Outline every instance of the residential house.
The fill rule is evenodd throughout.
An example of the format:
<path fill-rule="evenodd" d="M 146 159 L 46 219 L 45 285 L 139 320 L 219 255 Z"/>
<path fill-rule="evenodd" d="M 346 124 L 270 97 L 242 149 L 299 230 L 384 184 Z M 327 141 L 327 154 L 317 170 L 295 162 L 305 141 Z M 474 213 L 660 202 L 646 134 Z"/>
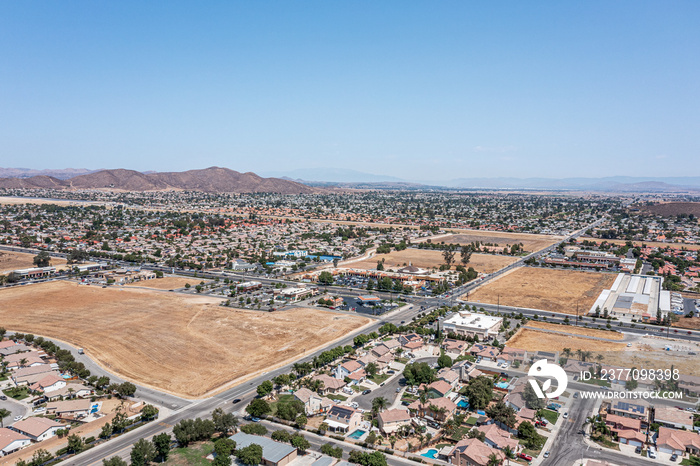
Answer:
<path fill-rule="evenodd" d="M 308 415 L 314 415 L 322 413 L 328 410 L 333 404 L 331 400 L 312 391 L 304 387 L 293 393 L 295 398 L 303 403 L 305 408 L 305 413 Z"/>
<path fill-rule="evenodd" d="M 680 374 L 678 384 L 679 389 L 683 391 L 687 395 L 693 396 L 695 397 L 700 396 L 700 377 L 696 376 Z"/>
<path fill-rule="evenodd" d="M 524 378 L 520 378 L 512 385 L 512 389 L 503 399 L 504 403 L 508 406 L 512 408 L 518 413 L 523 409 L 527 407 L 523 394 L 526 387 L 527 380 Z"/>
<path fill-rule="evenodd" d="M 19 450 L 26 447 L 31 444 L 31 439 L 25 435 L 5 427 L 0 428 L 0 456 L 6 456 Z"/>
<path fill-rule="evenodd" d="M 468 382 L 470 380 L 479 376 L 484 375 L 477 367 L 474 363 L 466 360 L 458 363 L 452 366 L 452 369 L 459 372 L 460 377 L 460 381 L 464 382 Z"/>
<path fill-rule="evenodd" d="M 459 373 L 455 371 L 450 368 L 441 368 L 437 373 L 438 379 L 443 381 L 451 385 L 454 389 L 457 385 L 459 381 L 460 377 Z"/>
<path fill-rule="evenodd" d="M 67 426 L 47 418 L 41 417 L 29 417 L 29 418 L 19 421 L 12 425 L 10 428 L 28 437 L 32 440 L 38 442 L 48 439 L 56 435 L 56 431 L 67 428 Z"/>
<path fill-rule="evenodd" d="M 16 385 L 30 385 L 33 383 L 37 382 L 50 373 L 58 374 L 48 363 L 35 366 L 18 369 L 12 372 L 11 377 Z"/>
<path fill-rule="evenodd" d="M 73 400 L 50 402 L 48 403 L 46 409 L 46 414 L 54 414 L 58 417 L 67 418 L 78 418 L 86 415 L 90 412 L 91 403 L 89 399 L 78 399 Z"/>
<path fill-rule="evenodd" d="M 661 426 L 659 429 L 656 441 L 657 448 L 664 453 L 681 455 L 686 452 L 697 456 L 700 452 L 700 434 L 691 431 L 677 430 Z"/>
<path fill-rule="evenodd" d="M 441 348 L 445 350 L 445 353 L 449 356 L 454 359 L 460 356 L 465 351 L 468 349 L 469 345 L 466 341 L 459 340 L 447 338 L 442 342 Z"/>
<path fill-rule="evenodd" d="M 392 350 L 389 347 L 382 343 L 376 346 L 371 350 L 370 354 L 372 354 L 375 358 L 379 358 L 387 354 L 391 353 Z"/>
<path fill-rule="evenodd" d="M 297 458 L 297 448 L 285 443 L 277 442 L 266 437 L 255 435 L 247 434 L 243 432 L 238 432 L 228 438 L 235 442 L 237 449 L 244 448 L 252 444 L 256 444 L 262 447 L 262 464 L 266 466 L 285 466 Z"/>
<path fill-rule="evenodd" d="M 37 351 L 31 351 L 29 352 L 12 354 L 4 357 L 3 362 L 7 363 L 7 369 L 13 371 L 25 367 L 31 367 L 43 364 L 45 364 L 44 360 Z"/>
<path fill-rule="evenodd" d="M 94 388 L 78 383 L 69 383 L 64 387 L 44 394 L 44 396 L 48 398 L 49 402 L 63 398 L 84 398 L 92 396 L 94 393 Z"/>
<path fill-rule="evenodd" d="M 312 380 L 318 380 L 323 383 L 323 387 L 319 391 L 322 395 L 338 393 L 342 391 L 346 384 L 344 380 L 332 377 L 326 374 L 320 374 L 312 377 Z"/>
<path fill-rule="evenodd" d="M 442 422 L 447 420 L 455 413 L 457 406 L 454 402 L 447 398 L 435 398 L 427 401 L 424 405 L 418 400 L 415 401 L 408 406 L 409 410 L 420 417 L 430 418 Z"/>
<path fill-rule="evenodd" d="M 411 420 L 411 416 L 408 410 L 402 409 L 389 409 L 378 414 L 378 424 L 379 428 L 384 434 L 389 435 L 397 431 L 401 426 L 410 424 Z"/>
<path fill-rule="evenodd" d="M 453 390 L 454 386 L 448 383 L 443 380 L 438 380 L 427 386 L 429 391 L 429 398 L 440 398 L 446 396 Z"/>
<path fill-rule="evenodd" d="M 495 455 L 501 460 L 505 459 L 505 455 L 500 451 L 487 445 L 474 437 L 473 439 L 463 439 L 456 444 L 449 456 L 450 463 L 457 466 L 484 466 L 488 465 L 491 455 Z"/>
<path fill-rule="evenodd" d="M 335 377 L 338 379 L 344 380 L 345 378 L 350 376 L 350 375 L 363 369 L 363 366 L 357 361 L 353 360 L 349 360 L 337 366 L 335 373 Z"/>
<path fill-rule="evenodd" d="M 502 450 L 507 447 L 510 448 L 513 452 L 517 452 L 519 444 L 518 440 L 511 437 L 510 433 L 505 431 L 497 426 L 496 424 L 489 424 L 476 427 L 477 430 L 485 434 L 485 438 L 484 443 L 490 447 Z"/>
<path fill-rule="evenodd" d="M 415 333 L 411 333 L 406 335 L 402 335 L 398 337 L 398 341 L 402 347 L 406 348 L 407 350 L 411 351 L 422 348 L 424 342 L 422 336 Z"/>
<path fill-rule="evenodd" d="M 328 411 L 324 422 L 328 425 L 331 431 L 344 433 L 351 432 L 357 429 L 362 419 L 361 413 L 355 409 L 347 406 L 333 405 Z"/>
<path fill-rule="evenodd" d="M 694 417 L 692 413 L 669 406 L 656 405 L 653 411 L 653 422 L 657 423 L 660 425 L 671 428 L 692 430 L 694 423 Z"/>
<path fill-rule="evenodd" d="M 476 357 L 480 357 L 487 361 L 496 361 L 498 356 L 500 352 L 499 348 L 490 345 L 474 344 L 469 350 L 470 354 Z"/>
<path fill-rule="evenodd" d="M 502 347 L 501 356 L 504 357 L 503 362 L 507 362 L 511 363 L 516 361 L 521 364 L 522 364 L 526 361 L 528 356 L 527 351 L 521 349 L 508 346 Z M 500 360 L 496 362 L 501 362 Z"/>
<path fill-rule="evenodd" d="M 608 413 L 616 415 L 640 420 L 643 426 L 648 422 L 649 412 L 649 403 L 642 400 L 637 400 L 634 404 L 626 401 L 618 400 L 612 402 L 610 408 L 608 409 Z"/>
<path fill-rule="evenodd" d="M 48 393 L 58 390 L 62 388 L 66 387 L 66 382 L 64 378 L 59 375 L 55 372 L 50 372 L 38 381 L 34 383 L 29 386 L 30 390 L 39 392 Z"/>
<path fill-rule="evenodd" d="M 584 362 L 571 358 L 569 358 L 563 368 L 568 375 L 573 378 L 577 376 L 580 377 L 582 372 L 587 372 L 593 375 L 596 373 L 596 364 L 592 362 Z"/>
<path fill-rule="evenodd" d="M 640 420 L 607 413 L 605 420 L 605 424 L 609 426 L 611 430 L 617 437 L 619 442 L 623 444 L 628 444 L 634 446 L 642 446 L 646 439 L 645 434 L 641 432 L 642 424 Z"/>

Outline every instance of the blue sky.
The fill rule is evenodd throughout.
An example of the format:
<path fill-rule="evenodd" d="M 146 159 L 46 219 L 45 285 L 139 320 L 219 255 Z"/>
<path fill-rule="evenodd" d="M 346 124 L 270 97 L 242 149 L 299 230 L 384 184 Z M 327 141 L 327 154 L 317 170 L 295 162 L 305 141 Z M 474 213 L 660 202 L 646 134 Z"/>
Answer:
<path fill-rule="evenodd" d="M 128 168 L 159 171 L 224 166 L 241 171 L 271 172 L 314 167 L 340 167 L 413 179 L 445 180 L 459 177 L 655 175 L 660 176 L 700 175 L 700 1 L 476 2 L 356 2 L 175 2 L 0 2 L 0 166 L 38 168 Z"/>

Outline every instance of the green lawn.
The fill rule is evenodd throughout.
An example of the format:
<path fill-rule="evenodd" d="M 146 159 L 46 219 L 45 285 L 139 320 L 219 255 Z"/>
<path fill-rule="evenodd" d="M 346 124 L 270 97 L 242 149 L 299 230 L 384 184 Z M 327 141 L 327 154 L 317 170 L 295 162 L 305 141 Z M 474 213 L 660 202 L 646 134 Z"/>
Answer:
<path fill-rule="evenodd" d="M 286 394 L 284 395 L 279 395 L 278 400 L 270 403 L 271 411 L 272 409 L 271 414 L 274 415 L 276 414 L 278 405 L 288 403 L 295 400 L 294 395 L 290 394 Z"/>
<path fill-rule="evenodd" d="M 560 415 L 556 412 L 548 409 L 544 409 L 537 412 L 545 419 L 552 424 L 556 423 L 559 416 Z"/>
<path fill-rule="evenodd" d="M 582 382 L 589 384 L 600 386 L 610 387 L 610 383 L 606 380 L 596 379 L 592 379 L 590 380 L 579 380 Z"/>
<path fill-rule="evenodd" d="M 211 454 L 214 448 L 213 442 L 205 442 L 203 443 L 193 444 L 186 448 L 178 448 L 171 450 L 168 461 L 163 464 L 170 466 L 183 466 L 187 465 L 202 466 L 209 466 L 213 463 L 205 458 L 210 454 Z"/>
<path fill-rule="evenodd" d="M 462 437 L 466 435 L 472 427 L 470 426 L 459 426 L 452 435 L 451 438 L 454 440 L 458 441 L 462 439 Z"/>
<path fill-rule="evenodd" d="M 376 374 L 368 379 L 377 384 L 380 384 L 386 381 L 390 376 L 389 374 Z"/>
<path fill-rule="evenodd" d="M 477 422 L 478 419 L 474 417 L 469 417 L 468 419 L 464 421 L 464 425 L 465 424 L 469 426 L 475 426 Z"/>
<path fill-rule="evenodd" d="M 368 387 L 360 385 L 352 385 L 351 388 L 356 392 L 361 392 L 369 389 Z"/>
<path fill-rule="evenodd" d="M 347 397 L 339 394 L 329 394 L 328 393 L 327 398 L 334 400 L 346 401 L 347 399 Z"/>
<path fill-rule="evenodd" d="M 21 400 L 29 396 L 28 389 L 27 387 L 13 387 L 8 389 L 3 390 L 3 393 L 7 396 L 17 400 Z"/>

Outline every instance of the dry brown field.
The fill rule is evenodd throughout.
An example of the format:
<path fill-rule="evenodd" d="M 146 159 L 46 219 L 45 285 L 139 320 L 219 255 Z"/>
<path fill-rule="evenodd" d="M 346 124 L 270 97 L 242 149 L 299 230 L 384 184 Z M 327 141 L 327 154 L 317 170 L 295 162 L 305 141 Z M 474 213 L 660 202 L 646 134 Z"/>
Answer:
<path fill-rule="evenodd" d="M 451 230 L 459 233 L 440 239 L 440 242 L 451 243 L 455 243 L 464 245 L 478 241 L 482 243 L 492 243 L 502 247 L 515 244 L 522 243 L 525 250 L 532 252 L 540 250 L 555 243 L 563 238 L 560 236 L 502 232 L 475 230 Z"/>
<path fill-rule="evenodd" d="M 700 366 L 695 358 L 687 356 L 687 352 L 666 351 L 643 344 L 640 345 L 636 344 L 631 348 L 627 348 L 626 351 L 605 351 L 594 354 L 601 354 L 603 357 L 602 363 L 622 367 L 629 368 L 665 370 L 672 367 L 679 370 L 680 374 L 692 375 L 696 376 L 700 375 Z"/>
<path fill-rule="evenodd" d="M 194 286 L 201 283 L 203 279 L 182 277 L 164 277 L 148 280 L 139 281 L 125 285 L 131 287 L 138 287 L 149 288 L 159 290 L 166 290 L 182 288 L 188 283 L 192 286 Z M 205 283 L 210 281 L 205 279 Z"/>
<path fill-rule="evenodd" d="M 0 205 L 13 205 L 30 204 L 45 205 L 47 204 L 63 206 L 76 205 L 99 205 L 106 204 L 103 202 L 80 201 L 70 200 L 48 199 L 38 198 L 34 199 L 19 197 L 0 196 Z"/>
<path fill-rule="evenodd" d="M 296 358 L 303 354 L 340 338 L 371 321 L 367 318 L 307 308 L 271 313 L 222 307 L 217 304 L 222 300 L 208 297 L 186 296 L 165 292 L 133 288 L 97 287 L 59 281 L 0 290 L 0 321 L 9 329 L 59 339 L 85 349 L 87 354 L 108 370 L 133 381 L 188 398 L 201 397 L 223 388 L 231 381 Z"/>
<path fill-rule="evenodd" d="M 23 253 L 11 251 L 0 251 L 0 274 L 8 273 L 14 270 L 34 267 L 33 260 L 36 254 Z M 58 268 L 66 264 L 66 260 L 62 258 L 51 257 L 51 265 Z"/>
<path fill-rule="evenodd" d="M 611 340 L 624 340 L 624 335 L 620 333 L 603 330 L 587 328 L 573 325 L 563 325 L 531 320 L 526 325 L 526 327 L 530 327 L 561 332 L 578 335 L 601 338 Z"/>
<path fill-rule="evenodd" d="M 603 352 L 622 351 L 626 350 L 626 345 L 622 343 L 607 342 L 590 338 L 556 334 L 542 331 L 525 328 L 521 328 L 516 333 L 506 344 L 510 346 L 528 351 L 557 351 L 561 352 L 564 348 L 569 348 L 573 351 L 580 350 Z"/>
<path fill-rule="evenodd" d="M 662 248 L 671 247 L 679 249 L 685 248 L 688 250 L 700 250 L 700 244 L 672 243 L 652 241 L 632 241 L 633 245 L 641 247 L 644 245 L 648 247 L 657 247 Z M 628 241 L 622 240 L 609 239 L 605 240 L 598 238 L 582 237 L 578 239 L 582 242 L 583 240 L 593 241 L 599 243 L 606 241 L 609 243 L 623 245 Z"/>
<path fill-rule="evenodd" d="M 385 269 L 394 268 L 400 268 L 410 263 L 416 267 L 428 269 L 433 268 L 439 268 L 441 264 L 444 264 L 444 259 L 441 251 L 409 248 L 401 251 L 393 251 L 388 254 L 377 254 L 370 259 L 348 264 L 348 267 L 368 270 L 376 268 L 377 262 L 385 259 L 384 265 Z M 471 259 L 466 267 L 472 267 L 479 272 L 488 273 L 498 270 L 516 261 L 517 257 L 487 254 L 480 254 L 476 253 L 471 255 Z M 456 265 L 460 265 L 458 252 L 455 256 Z"/>
<path fill-rule="evenodd" d="M 580 312 L 587 312 L 593 304 L 602 290 L 610 287 L 615 279 L 616 275 L 591 272 L 562 270 L 528 267 L 522 267 L 500 277 L 469 294 L 468 300 L 496 304 L 500 295 L 500 304 L 521 307 L 572 314 L 576 314 L 577 303 Z"/>

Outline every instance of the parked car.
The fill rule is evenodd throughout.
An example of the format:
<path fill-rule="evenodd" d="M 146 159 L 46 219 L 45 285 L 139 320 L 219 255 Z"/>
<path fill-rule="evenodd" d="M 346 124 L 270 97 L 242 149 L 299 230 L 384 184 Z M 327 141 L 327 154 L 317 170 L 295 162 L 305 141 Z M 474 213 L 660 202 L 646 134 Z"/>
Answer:
<path fill-rule="evenodd" d="M 670 461 L 675 462 L 678 458 L 677 454 L 672 454 L 671 458 L 670 456 Z"/>
<path fill-rule="evenodd" d="M 543 456 L 544 458 L 548 458 L 550 455 L 550 451 L 546 451 Z"/>
<path fill-rule="evenodd" d="M 367 389 L 363 391 L 362 390 L 362 395 L 366 395 L 372 392 L 370 391 L 372 390 Z"/>
<path fill-rule="evenodd" d="M 637 454 L 641 454 L 642 448 L 641 446 L 637 446 L 635 449 L 635 453 Z"/>
<path fill-rule="evenodd" d="M 570 413 L 566 412 L 563 414 L 563 418 L 566 419 L 568 419 L 568 414 Z"/>
<path fill-rule="evenodd" d="M 656 459 L 657 457 L 656 451 L 652 448 L 649 448 L 648 453 L 648 457 L 652 459 Z"/>
<path fill-rule="evenodd" d="M 576 398 L 574 399 L 578 398 L 579 394 L 579 392 L 575 392 L 573 398 Z"/>
<path fill-rule="evenodd" d="M 15 422 L 22 420 L 23 416 L 19 415 L 17 416 L 15 416 L 14 419 Z"/>
<path fill-rule="evenodd" d="M 261 420 L 261 419 L 256 417 L 252 417 L 249 419 L 253 422 L 260 422 Z"/>
<path fill-rule="evenodd" d="M 7 400 L 7 396 L 3 395 L 0 395 L 0 400 L 4 400 L 3 401 Z"/>
<path fill-rule="evenodd" d="M 529 455 L 523 453 L 519 453 L 521 454 L 518 454 L 518 458 L 524 459 L 524 460 L 528 461 L 532 461 L 532 457 Z"/>

